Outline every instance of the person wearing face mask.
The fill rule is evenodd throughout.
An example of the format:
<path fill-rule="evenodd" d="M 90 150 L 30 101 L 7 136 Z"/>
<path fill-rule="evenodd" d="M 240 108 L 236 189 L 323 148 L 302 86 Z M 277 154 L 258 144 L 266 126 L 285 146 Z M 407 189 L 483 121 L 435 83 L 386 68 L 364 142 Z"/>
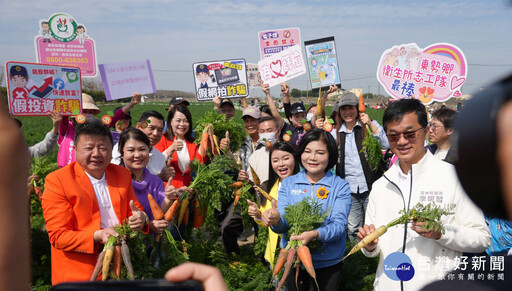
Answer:
<path fill-rule="evenodd" d="M 269 151 L 271 147 L 277 140 L 279 136 L 278 124 L 277 120 L 273 117 L 263 117 L 259 119 L 259 143 L 265 146 L 255 151 L 249 158 L 249 165 L 254 169 L 260 180 L 262 184 L 269 179 Z M 254 181 L 251 171 L 248 171 L 249 177 L 251 181 Z"/>
<path fill-rule="evenodd" d="M 59 167 L 63 167 L 70 163 L 75 161 L 75 151 L 73 146 L 73 142 L 75 133 L 76 122 L 74 118 L 70 121 L 68 116 L 63 116 L 58 132 L 59 132 L 59 136 L 57 142 L 59 146 L 57 161 Z M 82 93 L 82 111 L 87 120 L 91 119 L 102 111 L 95 105 L 94 99 L 89 94 Z M 124 118 L 132 107 L 141 102 L 141 93 L 134 93 L 132 100 L 127 104 L 121 108 L 115 111 L 114 115 L 111 122 L 108 126 L 110 128 L 116 125 L 117 121 Z"/>

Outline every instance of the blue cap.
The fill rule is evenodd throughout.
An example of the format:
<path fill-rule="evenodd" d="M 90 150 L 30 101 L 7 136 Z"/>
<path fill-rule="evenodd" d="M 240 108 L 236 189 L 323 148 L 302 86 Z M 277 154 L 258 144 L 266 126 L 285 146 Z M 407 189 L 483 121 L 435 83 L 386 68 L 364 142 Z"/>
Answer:
<path fill-rule="evenodd" d="M 205 73 L 209 74 L 209 70 L 207 65 L 203 64 L 198 64 L 200 65 L 196 66 L 196 74 L 198 74 L 202 72 Z"/>

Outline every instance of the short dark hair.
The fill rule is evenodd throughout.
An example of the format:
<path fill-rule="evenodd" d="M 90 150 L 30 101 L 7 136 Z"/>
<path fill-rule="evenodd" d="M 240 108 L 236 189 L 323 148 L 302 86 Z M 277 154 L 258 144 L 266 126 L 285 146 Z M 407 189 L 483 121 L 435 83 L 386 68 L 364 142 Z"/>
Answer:
<path fill-rule="evenodd" d="M 194 142 L 194 138 L 192 137 L 193 125 L 192 120 L 192 116 L 187 106 L 179 104 L 170 109 L 167 116 L 167 126 L 166 131 L 163 135 L 169 140 L 173 140 L 174 138 L 174 134 L 172 130 L 171 121 L 177 111 L 183 113 L 187 119 L 189 123 L 189 128 L 185 135 L 185 139 L 190 142 Z"/>
<path fill-rule="evenodd" d="M 83 25 L 79 25 L 75 28 L 77 29 L 82 28 L 80 29 L 84 29 L 85 32 L 85 27 Z"/>
<path fill-rule="evenodd" d="M 140 130 L 136 128 L 128 128 L 122 132 L 119 139 L 118 147 L 119 153 L 120 153 L 122 157 L 124 153 L 124 147 L 127 141 L 131 139 L 142 142 L 148 146 L 148 148 L 151 148 L 149 138 Z"/>
<path fill-rule="evenodd" d="M 306 132 L 306 133 L 301 139 L 299 143 L 297 153 L 296 160 L 298 160 L 301 166 L 304 168 L 304 166 L 302 163 L 301 156 L 304 151 L 306 147 L 310 142 L 317 141 L 321 141 L 326 144 L 329 156 L 329 162 L 325 170 L 325 173 L 331 169 L 335 166 L 338 159 L 338 151 L 337 147 L 336 142 L 331 134 L 323 129 L 316 128 Z"/>
<path fill-rule="evenodd" d="M 275 123 L 276 129 L 279 129 L 278 122 L 276 118 L 272 116 L 266 116 L 264 117 L 260 117 L 262 118 L 258 119 L 258 123 L 260 124 L 267 121 L 271 121 Z"/>
<path fill-rule="evenodd" d="M 383 118 L 383 127 L 385 132 L 387 132 L 387 126 L 392 122 L 402 119 L 405 114 L 415 112 L 417 116 L 419 125 L 420 124 L 424 129 L 428 123 L 427 115 L 425 107 L 423 103 L 417 99 L 402 99 L 391 103 L 384 113 Z"/>
<path fill-rule="evenodd" d="M 107 137 L 111 144 L 113 148 L 113 139 L 110 131 L 108 127 L 98 118 L 92 117 L 87 119 L 84 123 L 76 125 L 75 129 L 74 144 L 76 145 L 78 140 L 80 136 L 85 135 L 99 137 Z"/>
<path fill-rule="evenodd" d="M 443 125 L 445 129 L 448 129 L 452 128 L 453 121 L 455 117 L 456 113 L 456 111 L 446 107 L 437 110 L 432 113 L 432 119 L 435 118 L 440 121 Z"/>
<path fill-rule="evenodd" d="M 269 106 L 266 103 L 264 106 L 263 104 L 260 108 L 260 111 L 263 113 L 265 113 L 271 116 L 272 114 L 272 113 Z"/>
<path fill-rule="evenodd" d="M 143 122 L 147 120 L 149 117 L 153 117 L 159 120 L 164 121 L 164 118 L 162 114 L 154 110 L 151 110 L 143 112 L 139 120 L 139 122 Z"/>

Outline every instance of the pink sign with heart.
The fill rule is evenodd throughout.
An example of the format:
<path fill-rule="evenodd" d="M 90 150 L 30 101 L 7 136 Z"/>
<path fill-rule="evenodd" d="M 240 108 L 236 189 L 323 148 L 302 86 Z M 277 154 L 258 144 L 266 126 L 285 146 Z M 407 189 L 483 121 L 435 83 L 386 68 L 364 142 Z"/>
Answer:
<path fill-rule="evenodd" d="M 426 104 L 436 101 L 442 102 L 447 100 L 452 97 L 461 97 L 461 88 L 467 78 L 467 64 L 466 59 L 462 51 L 454 45 L 446 43 L 437 43 L 421 49 L 414 43 L 395 46 L 387 50 L 382 54 L 377 71 L 377 78 L 389 95 L 396 99 L 411 98 L 416 98 Z"/>

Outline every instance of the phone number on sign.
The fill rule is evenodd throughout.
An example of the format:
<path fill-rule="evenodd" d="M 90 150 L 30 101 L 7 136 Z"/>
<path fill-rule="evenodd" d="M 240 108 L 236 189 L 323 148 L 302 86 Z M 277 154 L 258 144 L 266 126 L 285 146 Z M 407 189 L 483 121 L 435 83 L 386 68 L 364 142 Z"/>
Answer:
<path fill-rule="evenodd" d="M 46 62 L 57 63 L 88 63 L 88 58 L 73 58 L 65 57 L 67 58 L 57 57 L 46 57 Z"/>

